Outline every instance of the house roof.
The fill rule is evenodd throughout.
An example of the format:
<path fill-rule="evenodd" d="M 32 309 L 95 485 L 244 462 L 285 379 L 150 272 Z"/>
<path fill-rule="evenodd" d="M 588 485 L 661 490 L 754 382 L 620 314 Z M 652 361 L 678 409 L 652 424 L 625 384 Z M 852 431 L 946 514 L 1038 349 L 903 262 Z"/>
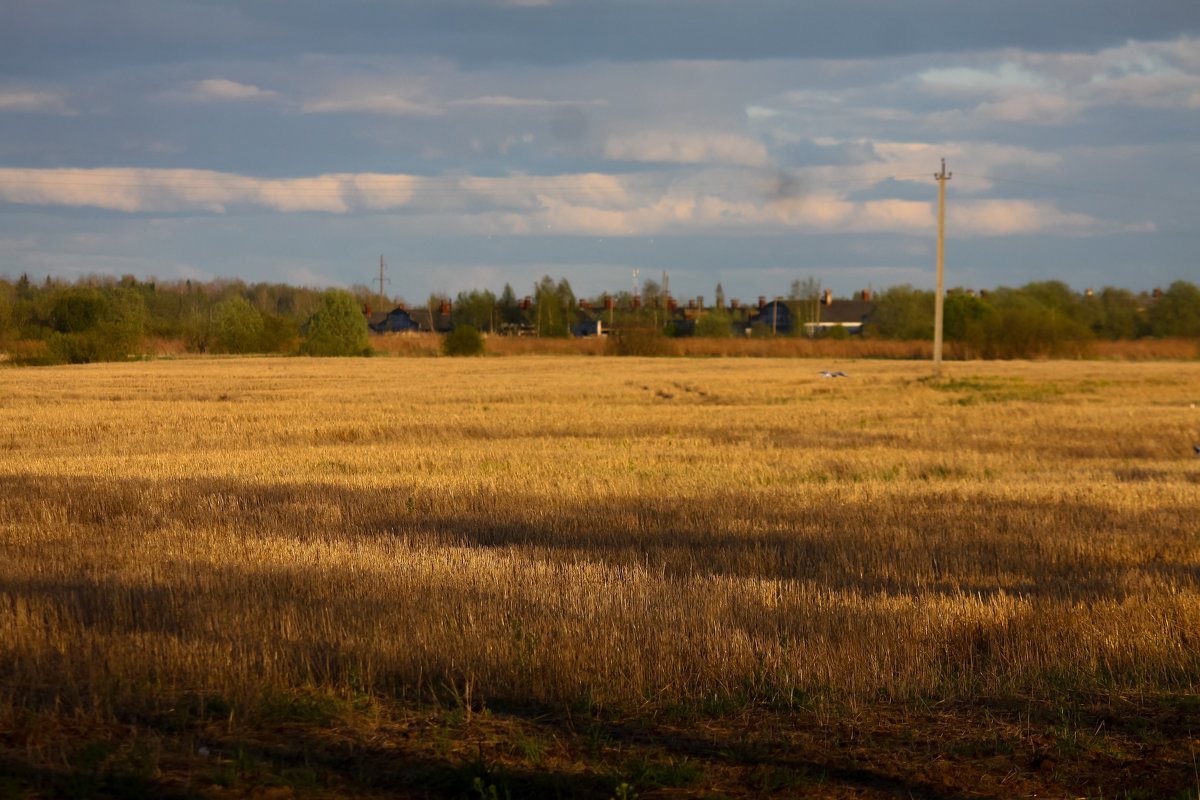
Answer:
<path fill-rule="evenodd" d="M 873 307 L 873 302 L 868 300 L 844 300 L 834 299 L 831 305 L 821 304 L 819 320 L 823 323 L 863 323 L 870 314 Z"/>

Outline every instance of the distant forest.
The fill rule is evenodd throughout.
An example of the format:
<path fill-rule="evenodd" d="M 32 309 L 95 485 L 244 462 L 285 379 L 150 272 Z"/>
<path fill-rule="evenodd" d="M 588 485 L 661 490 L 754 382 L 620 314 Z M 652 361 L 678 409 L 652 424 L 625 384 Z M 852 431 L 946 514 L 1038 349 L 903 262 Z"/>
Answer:
<path fill-rule="evenodd" d="M 302 353 L 311 334 L 310 325 L 323 307 L 353 316 L 345 323 L 366 333 L 365 310 L 386 311 L 404 301 L 397 298 L 383 298 L 366 287 L 326 291 L 268 283 L 247 284 L 236 280 L 158 282 L 133 278 L 89 277 L 71 283 L 51 280 L 32 282 L 24 276 L 17 280 L 0 279 L 0 352 L 15 364 L 79 363 L 129 359 L 152 350 L 151 343 L 169 341 L 184 351 L 198 353 Z M 1059 281 L 1044 281 L 1015 288 L 1001 287 L 978 293 L 951 289 L 944 302 L 944 340 L 966 343 L 977 356 L 987 358 L 1022 357 L 1095 340 L 1200 337 L 1200 288 L 1181 280 L 1162 290 L 1138 293 L 1108 286 L 1095 292 L 1078 292 Z M 527 305 L 507 284 L 499 295 L 487 290 L 463 292 L 453 299 L 434 296 L 410 308 L 434 308 L 449 300 L 454 324 L 492 333 L 531 319 L 546 320 L 541 333 L 564 337 L 584 312 L 567 281 L 545 277 L 532 288 Z M 927 341 L 933 334 L 935 292 L 903 285 L 877 293 L 862 338 Z M 667 336 L 675 332 L 657 284 L 648 280 L 637 308 L 628 293 L 614 295 L 616 327 L 629 326 Z M 785 301 L 799 320 L 806 319 L 817 302 L 821 284 L 813 279 L 794 282 Z M 691 335 L 730 335 L 729 325 L 697 325 Z M 729 314 L 721 287 L 717 287 L 718 306 L 705 314 L 715 321 Z M 608 295 L 588 299 L 593 308 L 604 308 Z M 845 329 L 832 329 L 823 335 L 845 337 Z M 357 343 L 346 354 L 370 352 Z M 751 336 L 772 335 L 769 330 L 752 330 Z"/>

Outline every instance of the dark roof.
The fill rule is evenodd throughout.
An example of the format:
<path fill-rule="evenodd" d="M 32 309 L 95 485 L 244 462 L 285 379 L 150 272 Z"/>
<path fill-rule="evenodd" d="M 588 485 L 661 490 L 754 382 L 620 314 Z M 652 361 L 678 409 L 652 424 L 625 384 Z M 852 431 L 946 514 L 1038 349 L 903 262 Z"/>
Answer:
<path fill-rule="evenodd" d="M 407 311 L 413 322 L 417 323 L 421 331 L 447 332 L 453 329 L 453 320 L 451 314 L 442 314 L 438 311 L 433 312 L 433 325 L 430 321 L 431 317 L 429 308 L 417 308 Z"/>
<path fill-rule="evenodd" d="M 869 316 L 873 307 L 873 302 L 868 300 L 844 300 L 834 299 L 832 305 L 821 304 L 819 321 L 823 323 L 864 323 Z"/>

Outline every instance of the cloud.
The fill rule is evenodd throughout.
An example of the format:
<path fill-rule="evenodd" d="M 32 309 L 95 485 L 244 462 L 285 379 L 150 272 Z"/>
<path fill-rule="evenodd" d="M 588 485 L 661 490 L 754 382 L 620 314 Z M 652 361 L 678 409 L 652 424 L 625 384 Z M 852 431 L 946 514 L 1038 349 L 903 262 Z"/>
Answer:
<path fill-rule="evenodd" d="M 445 110 L 440 106 L 415 100 L 397 93 L 351 93 L 328 96 L 306 100 L 301 103 L 300 110 L 304 113 L 368 113 L 395 116 L 432 117 L 444 114 Z"/>
<path fill-rule="evenodd" d="M 606 159 L 647 162 L 730 164 L 748 166 L 766 166 L 770 161 L 767 149 L 763 143 L 745 136 L 729 133 L 685 133 L 653 131 L 611 136 L 605 142 L 603 150 Z"/>
<path fill-rule="evenodd" d="M 593 105 L 606 105 L 605 101 L 597 100 L 582 102 L 570 100 L 550 100 L 534 98 L 522 98 L 503 95 L 490 95 L 480 97 L 460 99 L 448 102 L 446 106 L 459 107 L 550 109 L 568 106 Z"/>
<path fill-rule="evenodd" d="M 1012 96 L 997 102 L 985 102 L 976 107 L 972 115 L 983 120 L 1022 123 L 1040 125 L 1063 125 L 1076 119 L 1086 106 L 1084 102 L 1058 94 L 1044 93 L 1025 93 Z"/>
<path fill-rule="evenodd" d="M 1039 87 L 1045 84 L 1044 77 L 1027 69 L 1021 65 L 1010 62 L 1005 62 L 990 70 L 965 67 L 937 68 L 923 71 L 916 76 L 920 82 L 937 86 L 974 89 L 1004 87 Z"/>
<path fill-rule="evenodd" d="M 239 83 L 228 79 L 213 78 L 193 82 L 185 89 L 168 93 L 168 98 L 188 102 L 221 102 L 274 99 L 279 95 L 274 91 L 261 89 L 256 86 Z"/>
<path fill-rule="evenodd" d="M 59 93 L 43 91 L 0 91 L 0 112 L 39 113 L 63 116 L 75 116 L 78 112 L 71 108 Z"/>
<path fill-rule="evenodd" d="M 761 171 L 727 168 L 674 179 L 669 173 L 615 175 L 584 173 L 549 176 L 512 175 L 499 178 L 464 176 L 436 178 L 368 173 L 324 175 L 304 178 L 266 179 L 197 170 L 38 170 L 0 169 L 0 197 L 9 202 L 37 205 L 89 206 L 127 212 L 159 213 L 196 212 L 223 213 L 232 207 L 265 207 L 282 213 L 319 212 L 342 215 L 354 212 L 404 212 L 415 230 L 485 233 L 624 236 L 692 233 L 744 235 L 757 232 L 892 233 L 927 236 L 935 227 L 934 202 L 891 197 L 851 200 L 836 189 L 804 191 L 807 179 L 798 180 L 799 191 L 781 202 L 761 193 Z M 1062 212 L 1050 203 L 1000 199 L 969 199 L 952 202 L 949 212 L 952 235 L 957 237 L 1023 235 L 1041 233 L 1075 236 L 1147 229 L 1148 222 L 1121 226 L 1083 214 Z"/>
<path fill-rule="evenodd" d="M 975 236 L 988 237 L 1050 233 L 1065 236 L 1082 236 L 1115 232 L 1124 228 L 1085 214 L 1062 212 L 1049 203 L 1018 200 L 995 199 L 991 200 L 977 200 L 950 204 L 947 211 L 947 236 Z"/>

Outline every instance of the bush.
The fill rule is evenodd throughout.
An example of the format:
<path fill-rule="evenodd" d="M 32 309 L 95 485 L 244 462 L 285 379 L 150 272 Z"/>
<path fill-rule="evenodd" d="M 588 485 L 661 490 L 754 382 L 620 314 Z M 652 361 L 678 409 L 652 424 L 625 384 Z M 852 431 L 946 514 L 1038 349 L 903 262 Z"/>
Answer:
<path fill-rule="evenodd" d="M 366 319 L 353 296 L 345 290 L 329 290 L 322 295 L 320 308 L 309 322 L 306 340 L 300 350 L 306 355 L 327 357 L 346 356 L 367 356 L 372 352 L 368 343 L 368 329 Z"/>
<path fill-rule="evenodd" d="M 832 340 L 848 340 L 850 336 L 849 330 L 841 324 L 837 324 L 823 330 L 820 338 Z"/>
<path fill-rule="evenodd" d="M 475 356 L 484 354 L 484 344 L 482 336 L 477 329 L 469 325 L 460 325 L 455 327 L 453 331 L 445 335 L 442 344 L 442 353 L 447 356 Z"/>
<path fill-rule="evenodd" d="M 605 351 L 608 355 L 631 356 L 654 356 L 673 355 L 675 351 L 671 341 L 656 327 L 637 325 L 629 325 L 614 329 L 606 342 Z"/>
<path fill-rule="evenodd" d="M 709 338 L 729 338 L 733 334 L 731 318 L 726 314 L 718 311 L 714 311 L 700 317 L 696 320 L 694 332 L 694 336 Z"/>

